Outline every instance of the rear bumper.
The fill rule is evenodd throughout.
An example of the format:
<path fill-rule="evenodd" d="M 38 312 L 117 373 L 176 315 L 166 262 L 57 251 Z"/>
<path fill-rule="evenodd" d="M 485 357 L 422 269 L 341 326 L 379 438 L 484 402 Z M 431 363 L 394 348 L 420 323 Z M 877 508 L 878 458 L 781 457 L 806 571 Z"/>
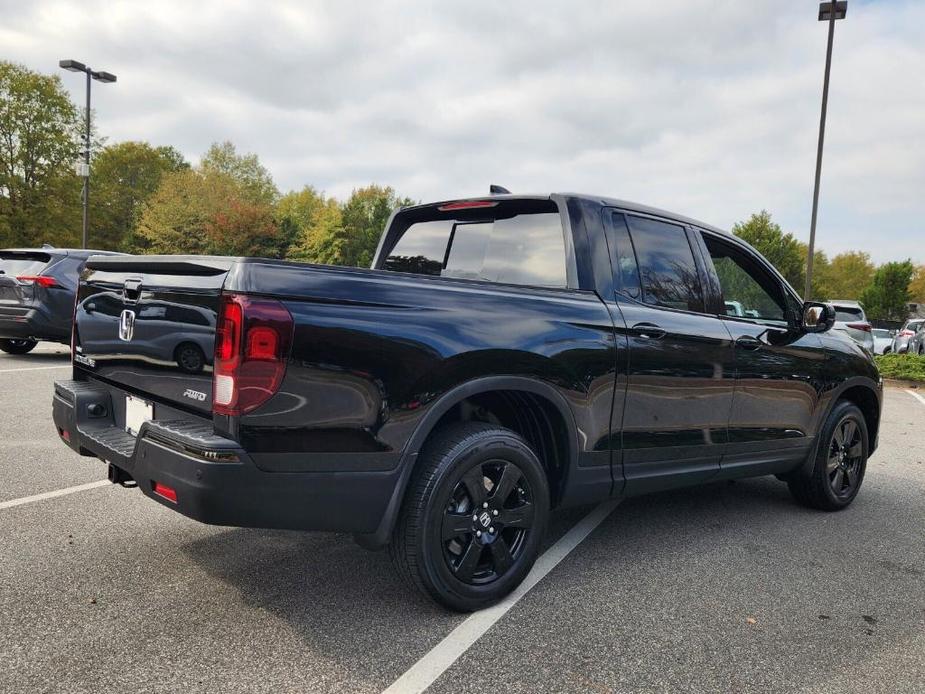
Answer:
<path fill-rule="evenodd" d="M 214 435 L 210 421 L 190 415 L 183 419 L 160 419 L 159 407 L 155 404 L 155 420 L 143 424 L 137 438 L 125 433 L 119 420 L 124 392 L 102 383 L 79 381 L 57 381 L 54 389 L 53 418 L 60 437 L 74 450 L 83 455 L 99 457 L 135 480 L 144 495 L 186 516 L 209 524 L 248 527 L 338 531 L 365 534 L 376 531 L 397 483 L 399 472 L 283 473 L 261 471 L 236 441 Z M 175 490 L 175 503 L 155 493 L 155 482 Z"/>
<path fill-rule="evenodd" d="M 59 322 L 53 321 L 41 308 L 35 307 L 0 306 L 0 338 L 46 340 L 65 342 L 69 342 L 70 336 L 70 318 L 64 326 Z"/>

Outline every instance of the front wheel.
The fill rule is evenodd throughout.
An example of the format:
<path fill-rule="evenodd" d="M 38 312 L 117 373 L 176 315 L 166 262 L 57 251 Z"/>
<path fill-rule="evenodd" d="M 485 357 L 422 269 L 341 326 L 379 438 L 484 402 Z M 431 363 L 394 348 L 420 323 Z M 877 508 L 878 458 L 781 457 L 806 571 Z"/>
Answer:
<path fill-rule="evenodd" d="M 822 430 L 812 470 L 807 474 L 800 471 L 793 474 L 787 480 L 792 494 L 801 504 L 817 509 L 829 511 L 841 510 L 851 504 L 859 490 L 865 474 L 869 446 L 866 422 L 859 408 L 851 402 L 843 401 L 838 403 L 830 414 Z"/>
<path fill-rule="evenodd" d="M 549 515 L 549 490 L 544 468 L 529 445 L 516 432 L 484 423 L 468 422 L 451 425 L 435 433 L 424 447 L 390 545 L 390 553 L 400 575 L 441 605 L 460 611 L 471 611 L 487 607 L 505 597 L 523 580 L 536 560 Z"/>
<path fill-rule="evenodd" d="M 20 355 L 28 353 L 34 349 L 37 345 L 37 341 L 26 339 L 0 339 L 0 350 L 6 353 L 16 355 Z"/>

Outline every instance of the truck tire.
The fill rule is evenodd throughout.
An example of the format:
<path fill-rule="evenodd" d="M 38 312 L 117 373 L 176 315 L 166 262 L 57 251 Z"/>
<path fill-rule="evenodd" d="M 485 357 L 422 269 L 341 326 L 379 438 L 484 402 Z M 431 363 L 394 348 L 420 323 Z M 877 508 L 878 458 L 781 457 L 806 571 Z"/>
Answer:
<path fill-rule="evenodd" d="M 535 562 L 547 526 L 550 502 L 548 483 L 542 464 L 525 440 L 513 431 L 480 422 L 454 423 L 435 432 L 424 446 L 403 503 L 402 512 L 392 536 L 389 552 L 400 576 L 440 604 L 457 611 L 473 611 L 495 604 L 520 584 Z"/>
<path fill-rule="evenodd" d="M 16 355 L 20 355 L 28 353 L 34 349 L 37 345 L 37 342 L 33 340 L 23 339 L 0 339 L 0 350 L 6 353 Z"/>
<path fill-rule="evenodd" d="M 866 422 L 859 408 L 851 402 L 841 401 L 834 407 L 822 429 L 812 468 L 808 474 L 802 470 L 794 473 L 788 478 L 788 485 L 793 496 L 803 505 L 820 510 L 835 511 L 843 509 L 852 503 L 860 488 L 865 474 L 869 446 Z"/>

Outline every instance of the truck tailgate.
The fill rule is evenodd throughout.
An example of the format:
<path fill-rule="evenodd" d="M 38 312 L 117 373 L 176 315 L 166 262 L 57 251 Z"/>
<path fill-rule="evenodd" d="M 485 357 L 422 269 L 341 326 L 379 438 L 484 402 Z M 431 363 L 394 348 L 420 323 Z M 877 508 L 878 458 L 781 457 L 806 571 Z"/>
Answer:
<path fill-rule="evenodd" d="M 164 256 L 112 257 L 95 256 L 89 260 L 80 283 L 75 310 L 74 337 L 74 370 L 81 370 L 150 400 L 206 414 L 212 413 L 212 366 L 217 313 L 225 279 L 235 260 L 227 258 L 193 258 Z"/>

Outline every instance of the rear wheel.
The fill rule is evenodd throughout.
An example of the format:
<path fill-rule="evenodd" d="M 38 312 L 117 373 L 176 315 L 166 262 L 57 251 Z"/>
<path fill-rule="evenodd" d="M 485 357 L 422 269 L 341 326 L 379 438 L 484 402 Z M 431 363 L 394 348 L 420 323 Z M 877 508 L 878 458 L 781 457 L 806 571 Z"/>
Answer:
<path fill-rule="evenodd" d="M 542 465 L 527 443 L 515 432 L 484 423 L 468 422 L 452 425 L 437 432 L 425 446 L 390 545 L 390 553 L 398 571 L 405 579 L 436 601 L 454 610 L 471 611 L 486 607 L 500 600 L 521 582 L 535 562 L 546 527 L 549 510 L 548 484 Z"/>
<path fill-rule="evenodd" d="M 0 339 L 0 350 L 9 354 L 19 355 L 28 353 L 36 347 L 37 342 L 33 340 L 23 339 Z"/>
<path fill-rule="evenodd" d="M 842 401 L 835 406 L 824 426 L 812 469 L 808 475 L 801 472 L 794 473 L 788 480 L 789 488 L 796 499 L 804 505 L 821 510 L 832 511 L 840 510 L 851 504 L 859 490 L 865 474 L 868 452 L 868 433 L 863 414 L 853 403 Z"/>

